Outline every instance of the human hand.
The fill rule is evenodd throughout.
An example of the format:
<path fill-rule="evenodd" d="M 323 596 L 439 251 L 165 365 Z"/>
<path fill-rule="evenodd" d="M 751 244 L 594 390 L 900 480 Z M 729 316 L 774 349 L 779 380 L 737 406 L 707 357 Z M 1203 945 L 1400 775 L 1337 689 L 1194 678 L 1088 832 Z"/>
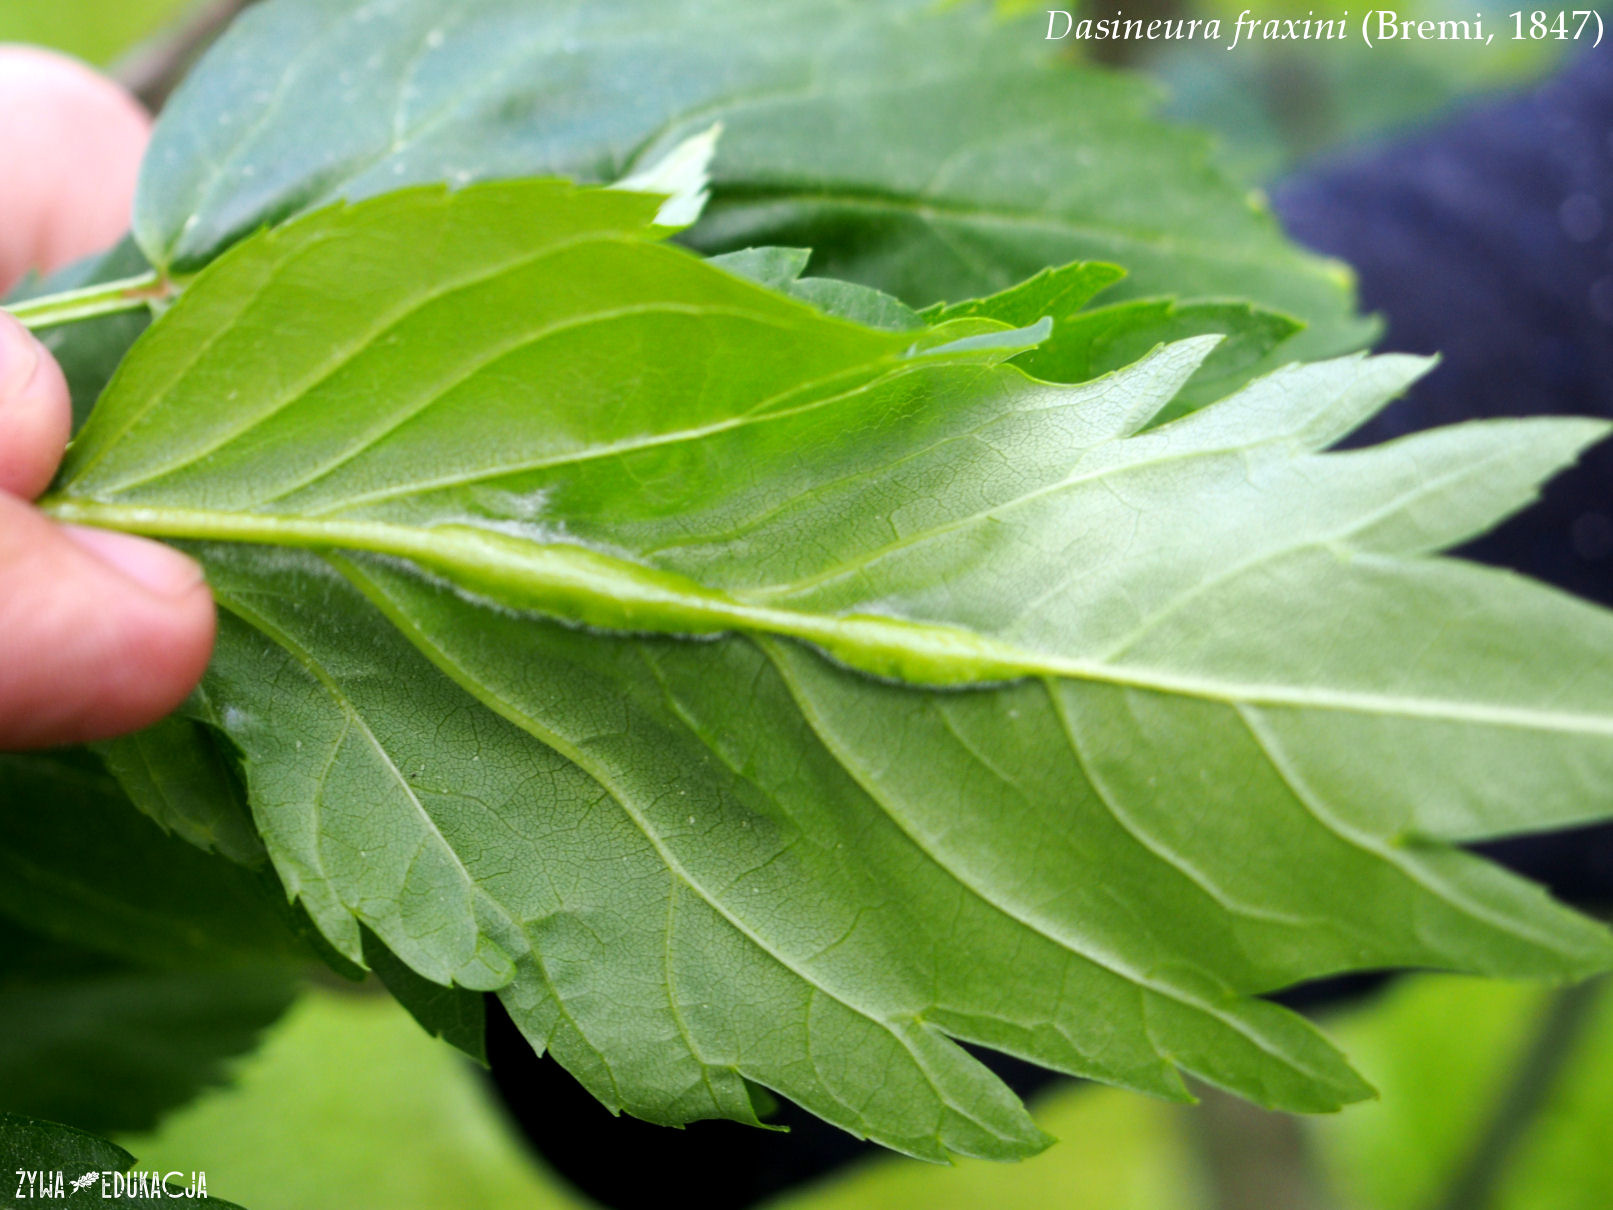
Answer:
<path fill-rule="evenodd" d="M 70 434 L 70 400 L 64 376 L 47 351 L 17 322 L 0 312 L 0 750 L 84 741 L 132 730 L 158 719 L 178 705 L 201 676 L 211 652 L 215 622 L 212 600 L 196 564 L 172 548 L 136 537 L 54 524 L 27 503 L 48 487 Z M 138 162 L 148 135 L 147 117 L 119 88 L 74 62 L 30 48 L 0 47 L 0 294 L 28 269 L 45 271 L 111 244 L 127 227 Z"/>

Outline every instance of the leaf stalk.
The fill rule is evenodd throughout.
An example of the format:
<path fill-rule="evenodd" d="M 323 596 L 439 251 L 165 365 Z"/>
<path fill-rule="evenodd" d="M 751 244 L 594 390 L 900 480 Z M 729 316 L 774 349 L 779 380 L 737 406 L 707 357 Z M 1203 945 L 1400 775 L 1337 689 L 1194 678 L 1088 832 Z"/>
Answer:
<path fill-rule="evenodd" d="M 73 290 L 32 298 L 4 308 L 10 315 L 32 331 L 139 309 L 167 301 L 178 292 L 181 284 L 155 270 L 143 274 Z"/>

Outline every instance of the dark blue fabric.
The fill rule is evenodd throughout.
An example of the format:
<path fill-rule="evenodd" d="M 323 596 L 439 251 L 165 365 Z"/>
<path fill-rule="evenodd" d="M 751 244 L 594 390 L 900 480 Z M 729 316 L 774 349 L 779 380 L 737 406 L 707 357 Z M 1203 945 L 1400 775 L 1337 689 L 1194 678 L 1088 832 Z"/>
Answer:
<path fill-rule="evenodd" d="M 1419 428 L 1480 416 L 1574 413 L 1613 418 L 1613 47 L 1585 53 L 1557 76 L 1529 94 L 1476 107 L 1423 134 L 1343 158 L 1283 182 L 1273 192 L 1274 206 L 1296 240 L 1350 262 L 1359 273 L 1363 305 L 1388 319 L 1385 349 L 1442 354 L 1443 363 L 1406 398 L 1369 425 L 1355 441 L 1376 441 Z M 1549 488 L 1542 503 L 1469 548 L 1467 554 L 1522 571 L 1613 606 L 1613 445 L 1604 444 Z"/>

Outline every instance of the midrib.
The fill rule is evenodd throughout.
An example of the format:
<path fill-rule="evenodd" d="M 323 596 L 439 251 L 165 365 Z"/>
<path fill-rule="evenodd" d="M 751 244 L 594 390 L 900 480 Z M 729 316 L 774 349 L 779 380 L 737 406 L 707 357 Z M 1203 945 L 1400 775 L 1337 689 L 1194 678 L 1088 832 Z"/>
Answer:
<path fill-rule="evenodd" d="M 1142 665 L 1066 657 L 1025 647 L 958 626 L 863 613 L 831 614 L 768 606 L 703 585 L 692 579 L 572 543 L 541 542 L 459 523 L 420 527 L 381 522 L 122 505 L 55 496 L 40 502 L 45 512 L 62 521 L 158 537 L 369 553 L 404 559 L 447 580 L 455 589 L 493 603 L 608 632 L 708 636 L 730 632 L 774 635 L 809 642 L 843 665 L 882 678 L 928 688 L 981 687 L 1032 677 L 1085 681 L 1218 702 L 1423 719 L 1516 729 L 1613 737 L 1613 716 L 1409 694 L 1398 695 L 1301 684 L 1246 682 Z"/>

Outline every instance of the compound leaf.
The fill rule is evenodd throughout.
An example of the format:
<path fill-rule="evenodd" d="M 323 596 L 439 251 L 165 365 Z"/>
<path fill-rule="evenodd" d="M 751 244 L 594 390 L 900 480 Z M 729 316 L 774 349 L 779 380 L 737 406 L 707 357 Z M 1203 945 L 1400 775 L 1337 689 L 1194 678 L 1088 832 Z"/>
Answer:
<path fill-rule="evenodd" d="M 1332 972 L 1400 964 L 1569 979 L 1608 966 L 1608 932 L 1450 842 L 1605 817 L 1613 810 L 1613 618 L 1571 597 L 1437 554 L 1516 509 L 1606 426 L 1576 419 L 1474 423 L 1348 453 L 1326 451 L 1422 372 L 1418 358 L 1350 358 L 1282 370 L 1180 420 L 1151 427 L 1214 348 L 1213 337 L 1182 340 L 1088 384 L 1046 384 L 1009 362 L 1049 328 L 972 314 L 905 331 L 854 324 L 660 242 L 656 199 L 540 181 L 404 192 L 320 212 L 246 241 L 206 270 L 133 351 L 67 461 L 52 512 L 188 541 L 205 562 L 224 616 L 206 693 L 241 759 L 257 825 L 279 874 L 335 946 L 362 962 L 366 928 L 426 980 L 499 992 L 516 1022 L 608 1104 L 657 1121 L 754 1117 L 748 1081 L 787 1095 L 833 1122 L 918 1156 L 1025 1154 L 1045 1141 L 1013 1096 L 956 1039 L 1078 1074 L 1180 1098 L 1182 1071 L 1283 1109 L 1332 1109 L 1368 1091 L 1318 1032 L 1259 994 Z"/>

